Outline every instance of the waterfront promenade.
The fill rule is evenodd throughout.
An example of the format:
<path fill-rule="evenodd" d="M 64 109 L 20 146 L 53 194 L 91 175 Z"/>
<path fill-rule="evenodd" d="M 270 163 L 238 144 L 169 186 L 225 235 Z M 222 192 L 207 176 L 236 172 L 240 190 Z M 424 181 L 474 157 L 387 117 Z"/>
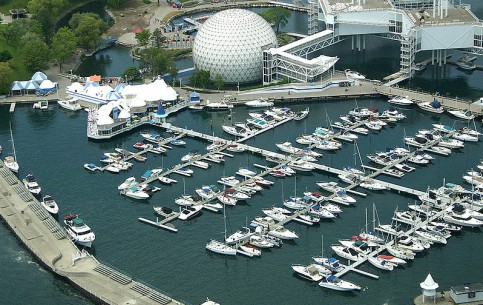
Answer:
<path fill-rule="evenodd" d="M 172 299 L 164 294 L 134 280 L 130 277 L 99 262 L 92 256 L 84 251 L 80 251 L 67 236 L 56 220 L 50 216 L 40 204 L 25 188 L 15 175 L 0 162 L 0 216 L 20 241 L 37 259 L 45 268 L 61 276 L 84 294 L 99 303 L 106 304 L 141 304 L 146 305 L 157 304 L 172 305 L 181 303 Z"/>

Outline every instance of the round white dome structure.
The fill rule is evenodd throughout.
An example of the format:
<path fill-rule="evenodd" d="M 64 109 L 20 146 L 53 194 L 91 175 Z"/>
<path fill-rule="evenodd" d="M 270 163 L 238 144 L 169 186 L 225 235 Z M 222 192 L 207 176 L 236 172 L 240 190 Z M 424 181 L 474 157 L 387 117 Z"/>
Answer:
<path fill-rule="evenodd" d="M 196 35 L 193 47 L 193 59 L 195 66 L 198 70 L 204 70 L 209 71 L 212 79 L 218 74 L 222 75 L 225 83 L 247 83 L 256 82 L 262 79 L 262 47 L 269 45 L 268 47 L 277 47 L 277 38 L 269 23 L 257 14 L 247 10 L 241 9 L 228 9 L 215 14 L 206 21 L 201 27 Z"/>

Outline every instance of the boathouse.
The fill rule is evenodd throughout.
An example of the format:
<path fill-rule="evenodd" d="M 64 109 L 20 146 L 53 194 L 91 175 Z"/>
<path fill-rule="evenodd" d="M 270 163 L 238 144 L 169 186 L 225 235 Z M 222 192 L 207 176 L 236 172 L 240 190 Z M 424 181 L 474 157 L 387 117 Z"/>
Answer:
<path fill-rule="evenodd" d="M 457 286 L 451 287 L 451 297 L 453 301 L 457 304 L 461 304 L 470 302 L 474 302 L 483 301 L 483 284 L 479 283 L 467 283 Z"/>

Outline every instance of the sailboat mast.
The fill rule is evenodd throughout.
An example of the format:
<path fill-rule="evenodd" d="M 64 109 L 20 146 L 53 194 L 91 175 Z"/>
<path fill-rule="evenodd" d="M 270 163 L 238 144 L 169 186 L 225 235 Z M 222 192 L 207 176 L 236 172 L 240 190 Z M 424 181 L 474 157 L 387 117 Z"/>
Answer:
<path fill-rule="evenodd" d="M 365 213 L 365 232 L 367 235 L 368 231 L 368 219 L 367 208 L 366 206 Z"/>
<path fill-rule="evenodd" d="M 10 130 L 11 140 L 12 144 L 12 148 L 14 157 L 14 161 L 17 162 L 16 155 L 15 147 L 14 142 L 13 135 L 12 131 L 11 122 L 9 122 Z"/>

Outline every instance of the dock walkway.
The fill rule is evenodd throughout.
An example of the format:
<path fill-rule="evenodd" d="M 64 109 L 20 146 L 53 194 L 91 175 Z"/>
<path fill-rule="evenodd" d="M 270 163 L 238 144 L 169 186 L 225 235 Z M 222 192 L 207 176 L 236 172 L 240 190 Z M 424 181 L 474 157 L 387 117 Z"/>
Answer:
<path fill-rule="evenodd" d="M 83 293 L 97 302 L 105 304 L 132 304 L 132 300 L 136 300 L 136 304 L 150 305 L 157 304 L 167 305 L 182 304 L 163 293 L 138 282 L 129 276 L 97 261 L 94 257 L 85 251 L 80 251 L 66 235 L 65 231 L 58 223 L 25 188 L 19 180 L 0 160 L 0 215 L 8 227 L 45 268 L 64 278 Z"/>

